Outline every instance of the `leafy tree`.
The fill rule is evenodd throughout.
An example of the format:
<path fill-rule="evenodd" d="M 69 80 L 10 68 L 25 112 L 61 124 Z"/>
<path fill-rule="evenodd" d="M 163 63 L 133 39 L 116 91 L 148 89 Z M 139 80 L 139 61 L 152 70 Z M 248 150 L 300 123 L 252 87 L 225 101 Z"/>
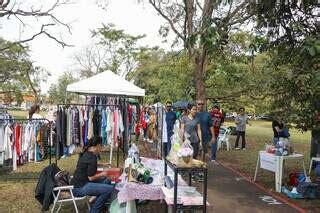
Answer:
<path fill-rule="evenodd" d="M 163 102 L 167 100 L 175 101 L 184 99 L 185 100 L 191 100 L 195 95 L 195 89 L 193 86 L 192 67 L 189 61 L 186 53 L 182 54 L 178 54 L 174 52 L 167 53 L 162 50 L 153 50 L 140 56 L 139 64 L 137 68 L 133 72 L 129 74 L 128 78 L 134 80 L 136 85 L 146 89 L 146 102 L 150 103 L 154 103 L 155 99 L 158 98 Z"/>
<path fill-rule="evenodd" d="M 193 68 L 194 85 L 196 89 L 196 99 L 205 99 L 207 94 L 206 93 L 205 80 L 208 76 L 208 63 L 209 55 L 213 59 L 216 55 L 213 53 L 217 50 L 222 48 L 228 41 L 228 37 L 230 32 L 237 28 L 252 16 L 246 12 L 250 1 L 219 1 L 206 0 L 202 1 L 194 0 L 173 1 L 153 0 L 149 0 L 149 2 L 162 18 L 163 17 L 168 23 L 160 28 L 160 32 L 165 38 L 171 29 L 176 34 L 176 43 L 182 40 L 183 46 L 187 51 L 189 57 L 192 62 Z"/>
<path fill-rule="evenodd" d="M 304 130 L 311 128 L 313 120 L 313 112 L 320 109 L 319 99 L 320 89 L 319 59 L 320 51 L 319 29 L 318 1 L 307 0 L 305 1 L 280 1 L 282 2 L 268 1 L 261 2 L 254 8 L 253 12 L 257 14 L 257 28 L 262 35 L 266 35 L 267 39 L 266 48 L 268 48 L 272 60 L 270 65 L 277 74 L 273 79 L 271 89 L 274 93 L 273 110 L 281 115 L 289 122 L 295 123 L 297 127 Z"/>
<path fill-rule="evenodd" d="M 0 71 L 1 92 L 7 94 L 14 94 L 18 97 L 21 97 L 23 92 L 32 91 L 34 94 L 37 103 L 40 90 L 40 82 L 45 81 L 50 74 L 45 70 L 38 67 L 34 66 L 32 62 L 30 61 L 27 48 L 24 48 L 17 44 L 0 39 L 0 48 L 5 46 L 9 47 L 0 52 Z"/>
<path fill-rule="evenodd" d="M 57 84 L 52 84 L 50 87 L 48 92 L 49 96 L 50 103 L 66 103 L 64 102 L 69 103 L 73 100 L 75 100 L 76 96 L 75 94 L 68 94 L 67 96 L 66 91 L 67 85 L 73 83 L 77 81 L 78 79 L 73 76 L 75 75 L 70 72 L 64 72 L 63 75 L 60 76 Z"/>

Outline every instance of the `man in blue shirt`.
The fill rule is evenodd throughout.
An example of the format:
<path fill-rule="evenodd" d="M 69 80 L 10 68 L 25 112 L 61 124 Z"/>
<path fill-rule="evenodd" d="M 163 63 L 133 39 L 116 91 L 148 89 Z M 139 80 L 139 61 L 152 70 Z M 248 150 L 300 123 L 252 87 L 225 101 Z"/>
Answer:
<path fill-rule="evenodd" d="M 215 145 L 216 147 L 216 143 L 214 135 L 214 130 L 210 113 L 204 110 L 204 101 L 202 100 L 197 100 L 197 108 L 198 112 L 197 112 L 196 116 L 200 121 L 201 130 L 202 134 L 202 145 L 203 153 L 202 160 L 205 161 L 205 156 L 208 152 L 208 144 L 211 143 L 211 145 Z"/>
<path fill-rule="evenodd" d="M 167 143 L 164 143 L 164 154 L 166 157 L 168 153 L 169 154 L 171 147 L 171 138 L 174 133 L 173 131 L 175 122 L 176 120 L 176 113 L 172 111 L 172 103 L 171 101 L 167 101 L 166 104 L 166 117 L 167 135 Z"/>

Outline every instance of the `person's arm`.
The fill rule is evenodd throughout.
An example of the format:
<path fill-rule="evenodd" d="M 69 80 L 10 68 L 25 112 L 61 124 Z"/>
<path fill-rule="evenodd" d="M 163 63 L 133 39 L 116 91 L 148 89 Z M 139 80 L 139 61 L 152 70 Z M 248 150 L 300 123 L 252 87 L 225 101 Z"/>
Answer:
<path fill-rule="evenodd" d="M 181 122 L 180 125 L 182 136 L 181 137 L 184 142 L 185 139 L 185 126 L 184 122 Z"/>
<path fill-rule="evenodd" d="M 215 143 L 216 142 L 216 138 L 214 130 L 214 127 L 212 126 L 211 125 L 210 129 L 212 137 L 211 139 L 211 143 Z"/>
<path fill-rule="evenodd" d="M 96 174 L 93 176 L 88 176 L 89 181 L 93 181 L 98 180 L 102 177 L 107 177 L 106 173 L 104 172 L 100 172 L 102 173 Z"/>
<path fill-rule="evenodd" d="M 201 148 L 202 144 L 202 137 L 201 126 L 199 122 L 197 125 L 197 131 L 199 139 L 199 145 Z"/>
<path fill-rule="evenodd" d="M 239 122 L 239 119 L 237 115 L 235 119 L 235 124 L 239 124 L 240 120 Z"/>
<path fill-rule="evenodd" d="M 209 115 L 208 126 L 210 129 L 212 137 L 211 138 L 211 143 L 215 143 L 215 135 L 214 128 L 211 116 L 210 117 Z"/>
<path fill-rule="evenodd" d="M 95 156 L 91 158 L 89 163 L 87 173 L 88 171 L 88 177 L 89 181 L 93 181 L 98 180 L 102 177 L 106 177 L 106 173 L 104 172 L 100 172 L 102 173 L 97 174 L 97 160 Z"/>

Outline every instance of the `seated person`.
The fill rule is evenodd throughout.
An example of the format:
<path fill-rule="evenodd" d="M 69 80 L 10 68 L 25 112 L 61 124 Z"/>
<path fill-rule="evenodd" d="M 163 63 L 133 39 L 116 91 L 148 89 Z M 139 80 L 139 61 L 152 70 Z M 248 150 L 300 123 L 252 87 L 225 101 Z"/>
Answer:
<path fill-rule="evenodd" d="M 71 184 L 74 185 L 73 193 L 75 197 L 88 196 L 96 196 L 96 200 L 94 204 L 90 207 L 90 213 L 101 212 L 105 205 L 105 204 L 110 197 L 113 190 L 113 186 L 109 184 L 111 182 L 106 180 L 107 174 L 104 172 L 97 174 L 97 155 L 100 154 L 102 141 L 101 137 L 95 136 L 89 140 L 88 146 L 84 148 L 84 152 L 80 155 L 74 175 L 73 180 L 72 178 Z"/>

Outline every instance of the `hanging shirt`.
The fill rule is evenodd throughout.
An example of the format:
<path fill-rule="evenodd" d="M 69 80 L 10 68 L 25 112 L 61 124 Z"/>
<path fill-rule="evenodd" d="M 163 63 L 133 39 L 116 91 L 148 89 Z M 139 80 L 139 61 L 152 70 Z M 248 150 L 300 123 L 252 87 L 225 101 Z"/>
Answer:
<path fill-rule="evenodd" d="M 91 108 L 89 112 L 88 127 L 88 139 L 91 139 L 92 138 L 94 134 L 93 127 L 93 111 Z"/>
<path fill-rule="evenodd" d="M 4 160 L 6 160 L 10 158 L 11 160 L 12 156 L 12 144 L 11 137 L 13 133 L 13 132 L 8 124 L 5 129 L 4 138 Z"/>

